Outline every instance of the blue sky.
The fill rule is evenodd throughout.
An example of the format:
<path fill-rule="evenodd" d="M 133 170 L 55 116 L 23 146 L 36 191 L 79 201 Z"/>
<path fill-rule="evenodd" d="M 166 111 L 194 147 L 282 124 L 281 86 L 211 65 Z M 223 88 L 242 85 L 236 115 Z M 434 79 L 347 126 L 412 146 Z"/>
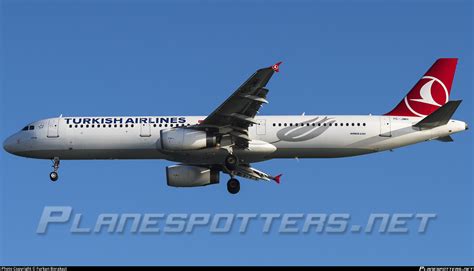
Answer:
<path fill-rule="evenodd" d="M 464 100 L 454 117 L 473 124 L 473 3 L 469 1 L 110 1 L 5 1 L 1 2 L 1 61 L 0 136 L 2 140 L 33 120 L 62 115 L 207 115 L 256 69 L 282 61 L 281 72 L 270 81 L 269 105 L 260 110 L 262 114 L 380 114 L 391 110 L 434 61 L 441 56 L 460 58 L 451 94 L 452 98 Z M 242 191 L 237 197 L 226 192 L 224 174 L 220 185 L 191 189 L 174 189 L 166 186 L 164 167 L 173 163 L 162 161 L 63 161 L 60 171 L 61 179 L 56 183 L 49 182 L 50 161 L 19 158 L 0 151 L 1 169 L 0 264 L 219 264 L 410 264 L 473 264 L 473 141 L 469 131 L 455 136 L 455 143 L 430 142 L 374 155 L 339 159 L 277 160 L 260 163 L 257 167 L 270 173 L 283 173 L 282 185 L 241 180 Z M 243 234 L 235 233 L 220 235 L 198 230 L 192 234 L 168 235 L 107 234 L 71 235 L 67 226 L 52 227 L 46 236 L 35 233 L 42 210 L 45 205 L 68 205 L 92 221 L 100 212 L 209 213 L 349 213 L 360 223 L 372 212 L 435 213 L 439 215 L 425 234 L 286 234 L 263 234 L 257 230 Z"/>

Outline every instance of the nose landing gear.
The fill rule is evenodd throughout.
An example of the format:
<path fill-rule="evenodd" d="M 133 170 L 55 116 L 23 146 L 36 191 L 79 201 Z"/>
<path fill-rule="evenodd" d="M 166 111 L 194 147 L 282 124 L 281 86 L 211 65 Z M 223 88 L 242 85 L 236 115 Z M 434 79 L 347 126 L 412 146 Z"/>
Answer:
<path fill-rule="evenodd" d="M 58 172 L 60 162 L 59 157 L 54 157 L 53 162 L 53 171 L 49 174 L 51 181 L 55 182 L 56 181 L 57 181 L 59 177 Z"/>

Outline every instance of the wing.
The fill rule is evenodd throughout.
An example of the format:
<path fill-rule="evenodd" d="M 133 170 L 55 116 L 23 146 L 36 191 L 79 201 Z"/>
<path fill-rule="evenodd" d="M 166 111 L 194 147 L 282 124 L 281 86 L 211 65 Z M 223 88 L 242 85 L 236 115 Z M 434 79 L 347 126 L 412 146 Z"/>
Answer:
<path fill-rule="evenodd" d="M 268 174 L 254 168 L 250 167 L 250 165 L 246 164 L 240 164 L 233 172 L 234 174 L 239 176 L 242 177 L 253 180 L 261 180 L 268 181 L 272 180 L 279 184 L 280 182 L 280 177 L 283 175 L 272 176 Z"/>
<path fill-rule="evenodd" d="M 227 134 L 231 136 L 235 145 L 244 148 L 248 147 L 248 126 L 255 123 L 254 118 L 258 112 L 262 104 L 267 103 L 266 97 L 269 90 L 265 88 L 274 73 L 279 71 L 279 65 L 282 63 L 280 62 L 272 66 L 258 70 L 244 83 L 225 101 L 205 119 L 195 127 L 200 128 L 209 128 L 219 134 L 225 135 Z"/>

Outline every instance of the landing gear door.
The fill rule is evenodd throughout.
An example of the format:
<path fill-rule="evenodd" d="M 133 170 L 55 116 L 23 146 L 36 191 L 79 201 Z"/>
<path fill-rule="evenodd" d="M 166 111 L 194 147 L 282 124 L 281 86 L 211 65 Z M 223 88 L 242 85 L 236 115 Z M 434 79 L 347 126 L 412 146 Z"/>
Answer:
<path fill-rule="evenodd" d="M 380 136 L 385 137 L 391 137 L 391 120 L 389 116 L 381 116 L 380 119 Z"/>
<path fill-rule="evenodd" d="M 259 135 L 265 135 L 266 133 L 266 120 L 264 119 L 259 119 L 257 120 L 256 129 L 256 134 Z"/>
<path fill-rule="evenodd" d="M 59 137 L 59 118 L 53 118 L 55 119 L 51 119 L 48 121 L 48 125 L 47 136 L 49 138 L 55 138 Z"/>
<path fill-rule="evenodd" d="M 151 135 L 151 127 L 149 123 L 141 123 L 140 126 L 141 126 L 140 129 L 140 136 L 143 137 L 150 137 Z"/>

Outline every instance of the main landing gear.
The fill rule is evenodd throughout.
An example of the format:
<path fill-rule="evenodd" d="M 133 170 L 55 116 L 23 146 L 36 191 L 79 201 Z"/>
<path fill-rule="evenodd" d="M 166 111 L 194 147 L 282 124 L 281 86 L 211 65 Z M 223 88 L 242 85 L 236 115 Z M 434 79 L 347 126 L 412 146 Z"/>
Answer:
<path fill-rule="evenodd" d="M 230 154 L 225 158 L 224 163 L 224 165 L 227 171 L 231 178 L 227 183 L 227 189 L 229 193 L 233 194 L 237 194 L 240 190 L 240 182 L 236 179 L 234 178 L 234 174 L 232 173 L 238 166 L 239 161 L 237 157 L 238 156 L 232 155 L 234 154 Z"/>
<path fill-rule="evenodd" d="M 225 163 L 226 168 L 231 171 L 236 169 L 238 165 L 238 159 L 235 155 L 231 154 L 229 154 L 225 159 L 224 163 Z"/>
<path fill-rule="evenodd" d="M 237 179 L 233 178 L 231 178 L 227 183 L 227 189 L 229 193 L 233 194 L 237 194 L 240 190 L 240 183 Z"/>
<path fill-rule="evenodd" d="M 56 181 L 57 181 L 59 177 L 58 172 L 60 162 L 59 157 L 54 157 L 53 162 L 53 171 L 49 174 L 51 181 L 55 182 Z"/>

